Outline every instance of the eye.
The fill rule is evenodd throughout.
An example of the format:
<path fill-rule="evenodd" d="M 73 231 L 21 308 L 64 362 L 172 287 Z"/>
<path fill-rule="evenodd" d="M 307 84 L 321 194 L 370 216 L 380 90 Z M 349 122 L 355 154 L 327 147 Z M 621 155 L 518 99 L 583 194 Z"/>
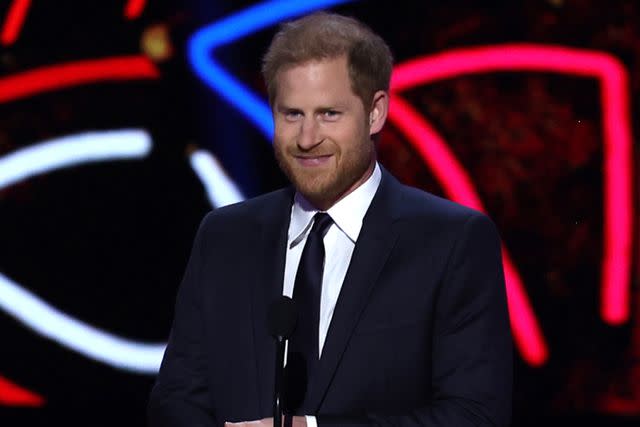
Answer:
<path fill-rule="evenodd" d="M 322 113 L 323 120 L 324 119 L 328 121 L 335 121 L 340 117 L 341 113 L 341 112 L 334 110 L 327 110 Z"/>
<path fill-rule="evenodd" d="M 289 121 L 295 121 L 302 117 L 302 112 L 298 110 L 286 110 L 284 114 L 286 120 Z"/>

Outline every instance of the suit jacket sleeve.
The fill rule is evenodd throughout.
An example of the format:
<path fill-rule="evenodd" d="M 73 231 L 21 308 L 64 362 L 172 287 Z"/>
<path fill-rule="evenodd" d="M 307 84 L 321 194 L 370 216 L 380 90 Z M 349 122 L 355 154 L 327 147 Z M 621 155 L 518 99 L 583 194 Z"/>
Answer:
<path fill-rule="evenodd" d="M 151 394 L 148 409 L 149 424 L 154 427 L 170 427 L 183 426 L 208 427 L 216 424 L 214 415 L 211 411 L 211 402 L 206 383 L 205 363 L 202 343 L 203 329 L 200 271 L 203 263 L 204 243 L 207 216 L 203 221 L 196 236 L 189 261 L 177 297 L 173 325 L 159 374 Z"/>
<path fill-rule="evenodd" d="M 511 414 L 512 373 L 512 345 L 500 248 L 500 239 L 493 223 L 483 215 L 472 214 L 467 220 L 459 233 L 448 261 L 436 304 L 432 341 L 432 370 L 431 401 L 422 406 L 404 414 L 381 414 L 374 411 L 357 420 L 318 417 L 319 425 L 356 425 L 458 427 L 475 426 L 509 426 Z"/>

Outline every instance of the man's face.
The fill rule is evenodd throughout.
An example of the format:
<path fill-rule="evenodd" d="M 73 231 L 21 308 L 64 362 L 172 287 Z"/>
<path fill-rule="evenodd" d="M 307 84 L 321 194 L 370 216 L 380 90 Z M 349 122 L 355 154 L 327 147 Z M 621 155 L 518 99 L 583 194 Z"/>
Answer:
<path fill-rule="evenodd" d="M 276 158 L 281 168 L 299 192 L 318 208 L 325 210 L 356 188 L 370 176 L 375 163 L 375 152 L 371 136 L 370 114 L 365 110 L 362 102 L 352 90 L 345 56 L 340 58 L 312 61 L 281 70 L 276 77 L 277 90 L 273 107 L 275 125 L 274 144 Z"/>

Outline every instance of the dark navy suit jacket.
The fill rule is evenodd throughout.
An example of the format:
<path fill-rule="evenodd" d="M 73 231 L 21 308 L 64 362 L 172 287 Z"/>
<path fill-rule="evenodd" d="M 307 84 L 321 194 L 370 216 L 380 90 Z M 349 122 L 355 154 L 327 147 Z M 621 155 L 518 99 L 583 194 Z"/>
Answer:
<path fill-rule="evenodd" d="M 314 387 L 308 393 L 319 424 L 456 427 L 508 425 L 511 416 L 512 348 L 498 234 L 492 222 L 482 214 L 402 184 L 384 170 L 381 183 L 366 214 L 328 331 Z M 294 190 L 284 189 L 241 203 L 215 210 L 206 216 L 200 227 L 177 299 L 175 318 L 162 366 L 150 398 L 149 417 L 152 426 L 214 426 L 229 421 L 255 420 L 271 416 L 276 345 L 266 329 L 267 306 L 282 293 L 288 227 Z"/>

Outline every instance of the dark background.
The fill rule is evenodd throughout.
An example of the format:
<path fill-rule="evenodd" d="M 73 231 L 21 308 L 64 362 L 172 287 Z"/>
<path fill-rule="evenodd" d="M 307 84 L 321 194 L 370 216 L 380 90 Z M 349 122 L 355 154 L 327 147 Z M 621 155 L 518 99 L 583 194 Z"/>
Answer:
<path fill-rule="evenodd" d="M 0 190 L 0 271 L 56 307 L 88 323 L 124 337 L 149 342 L 165 342 L 171 324 L 174 299 L 198 223 L 210 207 L 201 183 L 188 164 L 188 154 L 196 147 L 212 152 L 248 198 L 287 184 L 273 158 L 269 141 L 241 114 L 212 91 L 195 75 L 186 57 L 187 40 L 196 30 L 255 3 L 248 1 L 148 1 L 140 16 L 129 21 L 123 14 L 126 0 L 109 2 L 33 1 L 17 41 L 0 47 L 0 79 L 51 64 L 129 54 L 148 54 L 160 69 L 160 79 L 92 84 L 40 94 L 0 105 L 0 157 L 43 140 L 86 131 L 133 127 L 146 129 L 153 136 L 154 150 L 145 160 L 96 163 L 54 171 Z M 500 72 L 449 79 L 405 91 L 402 95 L 435 126 L 472 178 L 520 273 L 550 348 L 550 358 L 543 367 L 531 367 L 518 358 L 515 365 L 514 426 L 553 425 L 631 425 L 640 421 L 640 293 L 638 289 L 638 233 L 634 231 L 634 256 L 632 318 L 619 328 L 605 324 L 599 315 L 600 261 L 602 254 L 602 126 L 598 81 L 548 73 Z M 503 1 L 452 0 L 415 2 L 356 1 L 332 9 L 365 21 L 390 44 L 397 63 L 455 48 L 521 42 L 568 46 L 606 52 L 621 60 L 630 75 L 632 134 L 638 136 L 640 77 L 640 3 L 636 1 L 537 0 Z M 0 403 L 0 425 L 144 425 L 145 404 L 154 377 L 119 370 L 77 354 L 36 334 L 0 309 L 0 376 L 45 398 L 40 407 L 18 407 Z M 404 182 L 441 195 L 443 189 L 400 132 L 389 124 L 383 132 L 378 146 L 382 164 Z M 276 28 L 271 26 L 216 51 L 216 58 L 250 88 L 264 95 L 259 61 Z M 13 2 L 0 1 L 0 26 Z M 153 44 L 145 37 L 150 31 L 161 36 Z"/>

